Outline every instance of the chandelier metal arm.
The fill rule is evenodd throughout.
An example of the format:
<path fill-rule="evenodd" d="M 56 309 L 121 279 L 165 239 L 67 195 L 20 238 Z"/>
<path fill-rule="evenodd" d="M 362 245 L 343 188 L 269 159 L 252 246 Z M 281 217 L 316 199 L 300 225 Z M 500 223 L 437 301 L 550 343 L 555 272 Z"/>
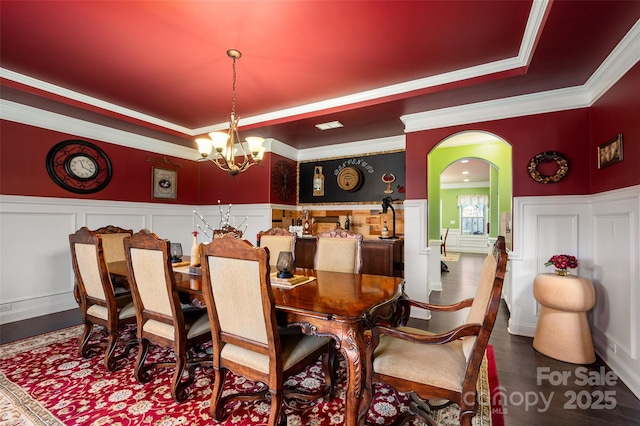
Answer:
<path fill-rule="evenodd" d="M 261 146 L 265 139 L 256 137 L 250 138 L 246 138 L 250 148 L 248 153 L 238 135 L 238 123 L 239 119 L 235 113 L 235 107 L 236 95 L 235 91 L 236 83 L 236 60 L 243 56 L 238 50 L 230 49 L 227 54 L 233 61 L 232 100 L 232 109 L 229 121 L 229 127 L 228 134 L 219 134 L 222 132 L 216 132 L 210 133 L 211 139 L 200 138 L 196 140 L 198 144 L 202 159 L 206 159 L 214 163 L 220 169 L 227 172 L 233 177 L 240 173 L 245 171 L 255 164 L 260 164 L 265 149 Z M 240 163 L 236 163 L 235 152 L 237 142 L 240 146 L 240 150 L 245 159 Z M 213 145 L 214 149 L 214 158 L 209 157 Z"/>

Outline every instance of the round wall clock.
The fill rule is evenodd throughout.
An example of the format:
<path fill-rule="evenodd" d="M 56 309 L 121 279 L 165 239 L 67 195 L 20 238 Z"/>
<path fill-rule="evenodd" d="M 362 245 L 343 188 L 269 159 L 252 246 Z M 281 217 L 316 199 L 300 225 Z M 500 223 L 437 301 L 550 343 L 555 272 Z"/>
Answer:
<path fill-rule="evenodd" d="M 78 140 L 66 140 L 55 145 L 49 152 L 46 159 L 47 170 L 53 181 L 61 187 L 74 193 L 85 194 L 93 193 L 101 190 L 107 186 L 112 176 L 112 167 L 108 156 L 97 146 L 89 142 Z"/>
<path fill-rule="evenodd" d="M 275 193 L 280 200 L 285 201 L 289 201 L 294 194 L 295 196 L 296 186 L 296 172 L 292 165 L 286 161 L 282 160 L 277 162 L 272 170 L 272 182 Z"/>
<path fill-rule="evenodd" d="M 337 177 L 337 181 L 338 185 L 341 189 L 345 191 L 354 192 L 360 189 L 363 183 L 363 176 L 361 171 L 357 168 L 349 166 L 344 168 L 338 173 Z"/>

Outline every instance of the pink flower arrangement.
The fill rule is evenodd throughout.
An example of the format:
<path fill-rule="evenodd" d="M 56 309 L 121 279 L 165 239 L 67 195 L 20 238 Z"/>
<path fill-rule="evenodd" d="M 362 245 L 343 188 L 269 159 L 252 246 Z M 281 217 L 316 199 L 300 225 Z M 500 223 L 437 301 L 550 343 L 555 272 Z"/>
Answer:
<path fill-rule="evenodd" d="M 574 269 L 578 267 L 578 261 L 576 257 L 569 255 L 564 254 L 560 255 L 554 255 L 543 265 L 547 266 L 554 265 L 555 268 L 559 270 L 566 270 L 569 268 Z"/>

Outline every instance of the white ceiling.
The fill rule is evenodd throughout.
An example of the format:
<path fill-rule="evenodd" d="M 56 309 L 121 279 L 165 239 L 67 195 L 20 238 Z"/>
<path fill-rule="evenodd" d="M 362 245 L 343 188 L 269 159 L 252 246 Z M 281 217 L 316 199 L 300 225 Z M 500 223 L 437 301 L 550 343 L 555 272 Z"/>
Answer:
<path fill-rule="evenodd" d="M 475 158 L 468 158 L 457 161 L 450 165 L 442 172 L 440 181 L 443 186 L 453 185 L 456 187 L 470 186 L 468 187 L 478 186 L 478 183 L 488 184 L 490 172 L 490 165 L 487 161 Z M 487 133 L 481 132 L 466 132 L 454 136 L 441 143 L 438 148 L 445 147 L 449 147 L 473 144 L 479 144 L 491 142 L 501 142 L 501 140 Z M 463 180 L 468 178 L 468 183 Z"/>

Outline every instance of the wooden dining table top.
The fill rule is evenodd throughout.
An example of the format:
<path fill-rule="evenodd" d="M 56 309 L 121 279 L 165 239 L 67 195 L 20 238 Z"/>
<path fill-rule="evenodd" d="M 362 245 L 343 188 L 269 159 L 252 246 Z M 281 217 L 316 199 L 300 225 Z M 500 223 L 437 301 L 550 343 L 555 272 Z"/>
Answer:
<path fill-rule="evenodd" d="M 296 267 L 295 274 L 316 278 L 310 282 L 290 288 L 273 285 L 272 288 L 277 308 L 284 310 L 298 310 L 311 312 L 329 317 L 359 317 L 365 312 L 382 303 L 399 297 L 402 291 L 404 282 L 403 278 L 374 275 L 320 271 Z M 189 294 L 197 298 L 202 298 L 202 275 L 174 271 L 176 284 L 181 293 Z M 108 263 L 109 273 L 123 278 L 127 278 L 127 265 L 125 261 Z"/>

